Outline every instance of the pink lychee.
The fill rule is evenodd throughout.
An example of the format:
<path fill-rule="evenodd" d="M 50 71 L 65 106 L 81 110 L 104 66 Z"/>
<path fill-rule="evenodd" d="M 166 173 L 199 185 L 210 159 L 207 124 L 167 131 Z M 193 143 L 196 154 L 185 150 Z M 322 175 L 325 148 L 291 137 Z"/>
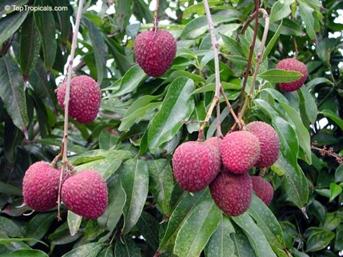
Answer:
<path fill-rule="evenodd" d="M 306 80 L 308 76 L 308 71 L 306 65 L 303 63 L 294 58 L 287 58 L 278 62 L 276 66 L 277 69 L 285 70 L 290 71 L 297 71 L 304 75 L 297 80 L 292 82 L 285 83 L 281 83 L 279 84 L 279 88 L 284 91 L 294 91 L 298 89 L 303 85 Z"/>
<path fill-rule="evenodd" d="M 257 196 L 267 205 L 269 205 L 271 202 L 273 198 L 274 190 L 271 184 L 262 177 L 260 176 L 254 176 L 250 177 L 252 178 L 253 189 Z"/>

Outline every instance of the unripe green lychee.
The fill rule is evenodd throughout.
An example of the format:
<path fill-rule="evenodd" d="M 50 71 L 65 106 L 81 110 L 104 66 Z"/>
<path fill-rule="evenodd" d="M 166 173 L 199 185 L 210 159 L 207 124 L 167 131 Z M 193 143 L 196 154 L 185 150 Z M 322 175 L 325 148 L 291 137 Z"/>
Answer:
<path fill-rule="evenodd" d="M 250 176 L 247 174 L 237 175 L 224 171 L 219 174 L 213 182 L 209 186 L 211 194 L 213 199 L 217 205 L 226 215 L 233 216 L 237 216 L 245 212 L 249 207 L 251 202 L 252 194 L 252 182 Z"/>
<path fill-rule="evenodd" d="M 83 217 L 91 219 L 95 219 L 102 215 L 106 209 L 108 204 L 108 191 L 107 186 L 105 182 L 99 173 L 93 170 L 84 170 L 66 179 L 62 186 L 61 198 L 66 207 L 73 212 Z"/>
<path fill-rule="evenodd" d="M 158 77 L 164 74 L 168 70 L 172 63 L 176 53 L 176 42 L 172 34 L 167 31 L 163 30 L 157 30 L 155 31 L 148 31 L 140 33 L 137 37 L 135 41 L 134 51 L 135 51 L 136 60 L 139 65 L 149 76 Z"/>
<path fill-rule="evenodd" d="M 218 173 L 220 169 L 220 163 L 213 149 L 202 142 L 190 141 L 184 143 L 177 147 L 173 155 L 172 163 L 174 176 L 180 187 L 187 191 L 194 192 L 199 191 L 205 188 L 215 178 Z"/>
<path fill-rule="evenodd" d="M 100 106 L 101 96 L 100 88 L 97 82 L 90 77 L 85 75 L 83 75 L 74 77 L 71 81 L 70 93 L 69 108 L 69 115 L 74 118 L 81 123 L 89 123 L 95 119 L 99 111 Z M 64 102 L 66 90 L 66 80 L 56 89 L 58 104 L 64 109 Z"/>
<path fill-rule="evenodd" d="M 31 165 L 26 171 L 23 180 L 23 191 L 24 203 L 31 208 L 37 211 L 47 211 L 57 205 L 57 201 L 59 180 L 60 171 L 52 167 L 46 162 L 40 161 Z"/>
<path fill-rule="evenodd" d="M 257 137 L 259 141 L 260 145 L 260 155 L 258 160 L 255 166 L 262 168 L 271 166 L 278 158 L 280 145 L 279 138 L 276 132 L 272 126 L 264 122 L 258 121 L 249 123 L 246 127 L 246 129 Z"/>
<path fill-rule="evenodd" d="M 253 189 L 256 195 L 267 205 L 269 205 L 271 202 L 273 198 L 274 191 L 272 185 L 262 177 L 260 176 L 254 176 L 250 177 L 252 178 Z"/>
<path fill-rule="evenodd" d="M 240 174 L 247 173 L 249 169 L 253 167 L 256 163 L 259 157 L 260 153 L 260 147 L 259 142 L 257 137 L 251 133 L 247 131 L 235 131 L 226 135 L 221 142 L 220 147 L 220 151 L 223 165 L 227 171 L 236 174 Z"/>
<path fill-rule="evenodd" d="M 303 63 L 294 58 L 287 58 L 278 62 L 276 66 L 277 69 L 285 70 L 290 71 L 297 71 L 304 75 L 297 80 L 292 82 L 285 83 L 281 83 L 279 84 L 279 88 L 284 91 L 294 91 L 298 89 L 303 85 L 306 80 L 308 76 L 308 71 L 306 65 Z"/>

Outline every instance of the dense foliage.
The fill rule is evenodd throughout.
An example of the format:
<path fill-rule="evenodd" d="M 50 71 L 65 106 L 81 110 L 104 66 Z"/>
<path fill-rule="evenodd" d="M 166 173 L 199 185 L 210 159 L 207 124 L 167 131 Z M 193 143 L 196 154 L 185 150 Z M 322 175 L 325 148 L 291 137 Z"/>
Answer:
<path fill-rule="evenodd" d="M 148 77 L 135 62 L 133 54 L 134 39 L 138 32 L 153 27 L 153 14 L 149 9 L 150 0 L 128 0 L 106 1 L 94 8 L 96 1 L 88 1 L 82 16 L 75 70 L 75 74 L 88 74 L 98 81 L 102 89 L 101 113 L 95 121 L 87 125 L 72 120 L 69 132 L 69 148 L 70 160 L 76 169 L 96 168 L 107 181 L 110 201 L 107 211 L 97 220 L 84 220 L 71 212 L 63 211 L 63 221 L 57 221 L 55 210 L 44 213 L 31 213 L 22 203 L 21 183 L 25 171 L 31 163 L 40 160 L 50 161 L 59 153 L 63 132 L 63 110 L 58 106 L 54 90 L 65 74 L 65 65 L 70 51 L 75 2 L 43 0 L 1 0 L 0 5 L 0 206 L 0 256 L 86 256 L 90 257 L 101 256 L 129 257 L 147 256 L 216 257 L 275 257 L 338 256 L 343 249 L 343 168 L 342 163 L 343 147 L 343 65 L 343 24 L 338 23 L 337 17 L 342 14 L 343 2 L 332 0 L 263 0 L 260 5 L 269 13 L 271 23 L 262 63 L 257 76 L 257 86 L 244 117 L 244 121 L 263 120 L 275 128 L 281 140 L 281 155 L 271 169 L 262 171 L 272 183 L 275 190 L 273 201 L 269 208 L 255 196 L 247 213 L 234 218 L 223 216 L 210 197 L 208 190 L 193 194 L 182 191 L 174 182 L 170 161 L 173 151 L 182 142 L 197 139 L 199 126 L 204 119 L 214 93 L 214 71 L 213 54 L 203 2 L 191 0 L 160 0 L 160 27 L 169 30 L 177 40 L 177 54 L 172 66 L 161 78 Z M 245 32 L 241 34 L 242 26 L 254 11 L 255 3 L 249 0 L 209 0 L 219 42 L 220 58 L 220 74 L 225 93 L 236 111 L 240 110 L 245 94 L 249 92 L 265 23 L 260 15 L 256 44 L 251 69 L 245 74 L 254 25 L 253 20 Z M 294 55 L 308 66 L 309 76 L 306 85 L 296 92 L 286 93 L 278 91 L 277 83 L 297 79 L 297 74 L 273 70 L 279 59 Z M 28 6 L 68 6 L 67 11 L 46 12 L 5 9 L 5 5 Z M 228 132 L 234 121 L 226 108 L 225 100 L 221 99 L 220 118 L 223 132 Z M 217 121 L 214 114 L 205 130 L 206 138 L 215 134 Z M 248 75 L 247 88 L 241 93 L 243 76 Z M 251 174 L 260 172 L 252 169 Z"/>

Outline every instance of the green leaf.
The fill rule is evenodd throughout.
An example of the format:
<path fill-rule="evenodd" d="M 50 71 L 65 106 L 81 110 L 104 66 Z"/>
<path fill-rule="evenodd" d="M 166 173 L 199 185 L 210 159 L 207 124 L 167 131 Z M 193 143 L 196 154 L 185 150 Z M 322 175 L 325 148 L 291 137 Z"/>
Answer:
<path fill-rule="evenodd" d="M 125 162 L 121 168 L 121 181 L 127 197 L 123 212 L 124 212 L 124 221 L 123 234 L 128 233 L 138 221 L 141 214 L 148 194 L 149 182 L 149 175 L 147 165 L 145 161 L 137 159 L 131 159 Z"/>
<path fill-rule="evenodd" d="M 283 21 L 281 21 L 278 27 L 273 36 L 268 43 L 264 51 L 263 56 L 263 60 L 267 57 L 268 57 L 271 51 L 275 45 L 277 41 L 279 38 L 281 32 L 282 24 L 283 26 Z M 274 6 L 276 4 L 275 2 Z"/>
<path fill-rule="evenodd" d="M 106 79 L 106 70 L 107 50 L 107 46 L 104 39 L 103 35 L 96 25 L 94 25 L 89 19 L 85 18 L 84 19 L 83 21 L 87 27 L 89 32 L 89 36 L 92 43 L 94 54 L 95 61 L 97 72 L 97 81 L 100 85 L 102 83 L 104 76 Z"/>
<path fill-rule="evenodd" d="M 20 66 L 24 76 L 28 76 L 30 72 L 34 67 L 38 57 L 39 57 L 40 44 L 40 40 L 39 33 L 37 28 L 32 13 L 27 18 L 23 24 L 20 35 L 20 51 L 19 60 Z"/>
<path fill-rule="evenodd" d="M 137 226 L 140 232 L 149 246 L 155 251 L 158 247 L 159 243 L 159 223 L 155 218 L 155 217 L 151 215 L 147 212 L 142 212 L 142 214 L 137 224 Z"/>
<path fill-rule="evenodd" d="M 306 251 L 309 252 L 315 252 L 323 249 L 328 246 L 328 245 L 335 237 L 335 233 L 332 232 L 323 228 L 309 228 L 305 233 L 306 238 L 307 236 L 306 247 Z"/>
<path fill-rule="evenodd" d="M 318 109 L 314 98 L 310 92 L 309 92 L 307 87 L 302 87 L 297 91 L 300 101 L 300 112 L 304 118 L 303 119 L 307 120 L 309 124 L 313 124 L 316 120 L 318 113 Z"/>
<path fill-rule="evenodd" d="M 205 247 L 211 236 L 217 228 L 221 220 L 222 214 L 210 196 L 207 191 L 207 197 L 201 201 L 198 205 L 194 207 L 188 216 L 184 221 L 178 233 L 175 241 L 174 252 L 177 256 L 182 257 L 196 257 L 200 256 L 201 252 Z"/>
<path fill-rule="evenodd" d="M 330 202 L 332 201 L 338 196 L 342 193 L 342 188 L 341 186 L 334 183 L 331 183 L 330 186 Z"/>
<path fill-rule="evenodd" d="M 314 40 L 316 37 L 314 26 L 315 26 L 314 21 L 313 9 L 306 3 L 302 1 L 299 1 L 299 8 L 300 16 L 305 24 L 305 28 L 307 33 L 310 38 Z"/>
<path fill-rule="evenodd" d="M 9 237 L 20 237 L 24 236 L 21 234 L 23 233 L 22 228 L 15 223 L 15 222 L 8 218 L 0 216 L 0 229 L 1 233 L 6 235 Z"/>
<path fill-rule="evenodd" d="M 232 220 L 241 228 L 248 239 L 257 257 L 276 257 L 265 236 L 261 229 L 260 229 L 252 219 L 247 213 L 245 213 L 241 215 L 236 217 L 232 217 Z"/>
<path fill-rule="evenodd" d="M 205 252 L 206 252 L 206 257 L 236 257 L 235 252 L 235 245 L 233 239 L 231 238 L 231 234 L 235 233 L 235 231 L 229 218 L 222 216 L 221 222 L 220 223 L 217 229 L 213 235 L 212 235 Z"/>
<path fill-rule="evenodd" d="M 140 250 L 132 239 L 128 238 L 127 238 L 121 242 L 121 240 L 116 241 L 114 248 L 114 257 L 141 257 L 141 253 Z"/>
<path fill-rule="evenodd" d="M 343 182 L 343 166 L 342 164 L 338 167 L 337 168 L 335 172 L 335 182 Z M 0 187 L 1 188 L 2 188 L 1 184 Z"/>
<path fill-rule="evenodd" d="M 333 82 L 328 79 L 323 77 L 318 77 L 320 78 L 316 78 L 311 80 L 306 84 L 306 88 L 308 88 L 311 93 L 311 90 L 316 86 L 322 84 L 334 85 Z"/>
<path fill-rule="evenodd" d="M 10 56 L 5 56 L 0 59 L 0 85 L 1 83 L 0 92 L 0 96 L 8 113 L 12 119 L 13 123 L 20 129 L 24 132 L 27 130 L 28 123 L 29 123 L 27 111 L 26 100 L 24 89 L 24 83 L 18 67 Z"/>
<path fill-rule="evenodd" d="M 57 41 L 55 37 L 56 29 L 54 17 L 52 12 L 34 12 L 34 16 L 38 30 L 39 31 L 42 44 L 43 53 L 44 59 L 44 63 L 47 69 L 51 70 L 55 61 L 57 49 Z M 36 0 L 35 3 L 37 5 L 44 6 L 43 0 Z"/>
<path fill-rule="evenodd" d="M 134 91 L 141 83 L 144 79 L 145 79 L 146 75 L 142 69 L 137 65 L 134 65 L 128 70 L 120 80 L 116 82 L 116 86 L 119 86 L 118 90 L 111 96 L 121 96 Z M 112 88 L 107 88 L 110 89 Z"/>
<path fill-rule="evenodd" d="M 194 84 L 192 80 L 180 77 L 174 80 L 169 86 L 166 96 L 163 102 L 160 110 L 155 116 L 150 123 L 147 136 L 148 138 L 148 143 L 150 150 L 158 147 L 162 144 L 172 139 L 179 130 L 188 119 L 193 111 L 194 107 L 194 102 L 192 97 L 192 93 L 194 89 Z"/>
<path fill-rule="evenodd" d="M 258 73 L 258 77 L 262 79 L 267 80 L 272 83 L 278 83 L 291 82 L 299 79 L 302 75 L 300 72 L 294 71 L 289 71 L 277 69 L 272 69 L 268 70 L 259 74 Z"/>
<path fill-rule="evenodd" d="M 343 119 L 340 118 L 340 117 L 330 110 L 326 109 L 325 109 L 320 112 L 320 113 L 324 115 L 326 117 L 330 119 L 336 123 L 339 127 L 342 131 L 343 129 Z"/>
<path fill-rule="evenodd" d="M 235 226 L 235 234 L 232 234 L 232 237 L 235 243 L 236 250 L 235 251 L 237 257 L 256 257 L 256 255 L 248 239 L 241 229 L 237 226 Z"/>
<path fill-rule="evenodd" d="M 104 244 L 96 243 L 89 243 L 87 244 L 81 245 L 65 254 L 61 257 L 97 257 L 99 252 L 101 251 L 104 246 L 102 245 Z"/>
<path fill-rule="evenodd" d="M 118 129 L 120 131 L 129 131 L 129 130 L 133 125 L 138 123 L 142 121 L 143 120 L 150 120 L 153 115 L 154 114 L 156 109 L 160 107 L 161 103 L 157 102 L 158 103 L 151 103 L 134 111 L 128 115 L 124 117 L 121 121 L 121 123 Z"/>
<path fill-rule="evenodd" d="M 109 203 L 107 208 L 105 212 L 102 216 L 98 218 L 98 223 L 103 226 L 106 226 L 107 230 L 111 232 L 114 230 L 123 212 L 123 210 L 126 200 L 126 195 L 124 190 L 119 179 L 117 178 L 109 182 L 108 188 L 109 192 Z"/>
<path fill-rule="evenodd" d="M 9 15 L 5 17 L 0 19 L 0 46 L 15 33 L 24 21 L 26 17 L 28 14 L 28 12 L 17 12 L 17 13 Z"/>
<path fill-rule="evenodd" d="M 42 251 L 38 250 L 28 249 L 21 249 L 13 252 L 4 254 L 0 254 L 0 257 L 48 257 L 48 255 Z"/>
<path fill-rule="evenodd" d="M 157 160 L 151 160 L 147 161 L 149 171 L 150 181 L 150 192 L 154 195 L 154 199 L 157 201 L 157 205 L 161 212 L 166 216 L 170 216 L 171 210 L 171 200 L 172 194 L 174 187 L 174 181 L 172 173 L 172 169 L 170 165 L 169 160 L 163 159 L 159 159 Z"/>
<path fill-rule="evenodd" d="M 166 231 L 160 242 L 160 249 L 165 250 L 168 246 L 173 245 L 177 234 L 184 221 L 191 215 L 193 208 L 200 202 L 206 198 L 208 194 L 207 190 L 194 194 L 193 196 L 188 193 L 184 193 L 182 197 L 178 203 L 170 217 Z"/>
<path fill-rule="evenodd" d="M 291 14 L 291 10 L 290 7 L 293 2 L 293 0 L 285 0 L 281 1 L 276 1 L 273 5 L 271 9 L 270 16 L 270 22 L 274 22 L 282 19 L 290 15 Z"/>
<path fill-rule="evenodd" d="M 0 193 L 10 195 L 22 196 L 22 192 L 21 189 L 9 184 L 5 183 L 1 181 L 0 182 Z"/>
<path fill-rule="evenodd" d="M 290 120 L 294 125 L 295 130 L 299 139 L 299 144 L 301 148 L 304 151 L 305 155 L 305 159 L 304 159 L 309 165 L 313 162 L 312 161 L 311 140 L 310 135 L 308 130 L 303 123 L 300 116 L 300 113 L 294 109 L 294 108 L 289 105 L 284 103 L 280 103 L 281 106 L 286 113 L 289 118 L 288 120 Z"/>
<path fill-rule="evenodd" d="M 335 230 L 340 224 L 342 220 L 342 219 L 341 215 L 337 212 L 329 213 L 330 212 L 326 213 L 325 220 L 323 226 L 325 228 L 331 231 Z"/>
<path fill-rule="evenodd" d="M 262 200 L 255 195 L 253 195 L 252 201 L 248 211 L 249 215 L 255 220 L 260 229 L 261 229 L 271 245 L 273 247 L 281 248 L 281 249 L 285 248 L 285 244 L 283 232 L 281 227 L 277 219 L 274 215 L 272 211 L 264 204 Z"/>
<path fill-rule="evenodd" d="M 13 6 L 20 7 L 28 2 L 28 0 L 3 0 L 0 4 L 0 16 L 1 18 L 4 14 L 8 14 L 15 11 L 15 7 L 14 9 Z M 10 8 L 9 8 L 5 6 L 10 5 Z"/>
<path fill-rule="evenodd" d="M 187 24 L 182 32 L 181 37 L 184 38 L 190 39 L 194 39 L 200 36 L 205 33 L 208 29 L 208 25 L 206 16 L 202 16 L 192 20 Z M 236 10 L 230 9 L 222 11 L 216 13 L 212 15 L 214 26 L 224 22 L 230 22 L 238 19 L 240 14 Z"/>
<path fill-rule="evenodd" d="M 132 0 L 119 0 L 116 2 L 115 9 L 115 23 L 118 27 L 120 31 L 124 31 L 129 22 L 129 20 L 132 14 Z"/>
<path fill-rule="evenodd" d="M 95 257 L 114 257 L 114 250 L 112 246 L 109 246 L 109 247 L 102 249 L 102 251 Z"/>
<path fill-rule="evenodd" d="M 336 232 L 335 249 L 335 250 L 339 251 L 343 249 L 343 224 L 340 224 L 337 229 Z"/>
<path fill-rule="evenodd" d="M 40 240 L 46 234 L 49 229 L 49 228 L 52 223 L 56 218 L 56 213 L 52 212 L 54 213 L 43 213 L 35 215 L 29 222 L 26 229 L 25 237 L 34 238 L 37 240 Z M 37 241 L 33 241 L 28 244 L 33 245 L 37 243 Z"/>
<path fill-rule="evenodd" d="M 68 225 L 70 233 L 71 237 L 72 236 L 76 235 L 79 230 L 82 221 L 82 217 L 70 211 L 68 211 L 67 220 Z"/>

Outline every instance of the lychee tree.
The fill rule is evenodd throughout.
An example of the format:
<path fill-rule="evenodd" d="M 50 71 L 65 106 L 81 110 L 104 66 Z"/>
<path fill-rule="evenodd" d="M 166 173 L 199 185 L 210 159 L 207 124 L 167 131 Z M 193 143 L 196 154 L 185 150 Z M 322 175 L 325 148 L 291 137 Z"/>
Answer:
<path fill-rule="evenodd" d="M 155 257 L 169 256 L 190 257 L 272 257 L 341 256 L 343 252 L 343 169 L 342 134 L 343 2 L 331 0 L 229 0 L 225 1 L 199 0 L 132 0 L 98 1 L 0 0 L 0 152 L 0 257 L 22 256 Z"/>

